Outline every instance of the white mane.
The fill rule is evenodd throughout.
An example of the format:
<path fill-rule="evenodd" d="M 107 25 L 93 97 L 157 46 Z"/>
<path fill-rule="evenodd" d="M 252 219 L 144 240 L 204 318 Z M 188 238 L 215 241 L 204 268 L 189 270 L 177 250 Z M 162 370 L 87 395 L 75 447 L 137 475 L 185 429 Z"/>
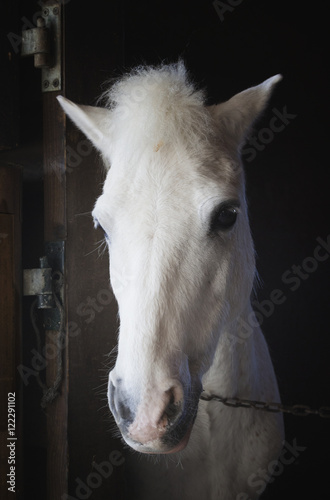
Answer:
<path fill-rule="evenodd" d="M 122 124 L 124 133 L 134 137 L 144 138 L 156 144 L 160 136 L 164 140 L 177 141 L 178 133 L 183 135 L 190 145 L 194 145 L 193 138 L 200 137 L 201 133 L 208 137 L 210 118 L 204 106 L 204 93 L 200 90 L 196 90 L 194 85 L 190 82 L 184 65 L 180 63 L 176 65 L 165 66 L 160 69 L 143 67 L 135 69 L 131 74 L 127 75 L 110 88 L 104 95 L 108 109 L 114 110 L 114 119 L 117 125 Z"/>

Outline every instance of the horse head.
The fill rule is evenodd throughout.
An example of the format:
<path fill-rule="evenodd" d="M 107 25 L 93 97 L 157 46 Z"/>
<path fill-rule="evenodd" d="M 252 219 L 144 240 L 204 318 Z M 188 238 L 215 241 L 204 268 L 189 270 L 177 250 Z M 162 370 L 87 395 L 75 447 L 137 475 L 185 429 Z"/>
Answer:
<path fill-rule="evenodd" d="M 276 76 L 255 87 L 247 89 L 221 104 L 206 107 L 204 94 L 190 83 L 183 63 L 157 68 L 140 68 L 114 85 L 108 93 L 106 107 L 79 106 L 62 97 L 60 103 L 68 115 L 87 136 L 101 153 L 108 168 L 102 194 L 97 201 L 93 213 L 95 223 L 103 228 L 109 246 L 111 283 L 119 306 L 120 328 L 117 361 L 109 376 L 108 391 L 109 405 L 124 439 L 133 448 L 144 453 L 171 453 L 183 449 L 187 444 L 196 415 L 204 376 L 210 369 L 221 334 L 249 303 L 255 273 L 254 252 L 249 227 L 244 187 L 244 175 L 240 161 L 239 152 L 251 125 L 264 108 L 274 85 L 281 77 Z"/>

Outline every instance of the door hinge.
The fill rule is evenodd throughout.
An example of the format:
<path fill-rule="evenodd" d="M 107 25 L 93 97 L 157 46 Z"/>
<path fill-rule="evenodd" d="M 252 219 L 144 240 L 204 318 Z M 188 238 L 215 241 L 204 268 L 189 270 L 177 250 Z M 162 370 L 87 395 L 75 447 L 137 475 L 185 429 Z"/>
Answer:
<path fill-rule="evenodd" d="M 64 241 L 46 242 L 45 249 L 45 255 L 40 258 L 40 267 L 33 269 L 25 269 L 23 272 L 23 290 L 24 296 L 37 296 L 37 307 L 43 310 L 44 317 L 43 320 L 43 325 L 46 330 L 52 330 L 59 331 L 63 322 L 64 286 Z"/>
<path fill-rule="evenodd" d="M 61 26 L 61 4 L 57 2 L 42 4 L 41 15 L 37 20 L 37 27 L 22 31 L 22 43 L 21 56 L 34 56 L 34 67 L 42 69 L 42 92 L 58 91 L 62 89 L 61 62 L 61 35 L 62 31 Z"/>

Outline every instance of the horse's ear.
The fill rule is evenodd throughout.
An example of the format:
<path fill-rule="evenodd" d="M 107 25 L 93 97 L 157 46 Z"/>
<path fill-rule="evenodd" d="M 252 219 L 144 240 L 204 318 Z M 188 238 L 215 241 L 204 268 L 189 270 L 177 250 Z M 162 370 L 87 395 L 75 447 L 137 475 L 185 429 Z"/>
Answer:
<path fill-rule="evenodd" d="M 111 118 L 111 111 L 103 108 L 83 105 L 78 105 L 67 99 L 62 96 L 58 96 L 57 98 L 64 111 L 77 126 L 88 138 L 94 145 L 98 149 L 104 154 L 108 153 L 109 145 L 109 138 Z"/>
<path fill-rule="evenodd" d="M 253 123 L 264 110 L 271 95 L 274 85 L 282 79 L 282 75 L 275 75 L 257 86 L 249 88 L 237 94 L 227 101 L 213 106 L 209 106 L 210 111 L 218 123 L 222 133 L 228 134 L 231 139 L 235 141 L 235 145 L 240 148 L 243 144 Z"/>

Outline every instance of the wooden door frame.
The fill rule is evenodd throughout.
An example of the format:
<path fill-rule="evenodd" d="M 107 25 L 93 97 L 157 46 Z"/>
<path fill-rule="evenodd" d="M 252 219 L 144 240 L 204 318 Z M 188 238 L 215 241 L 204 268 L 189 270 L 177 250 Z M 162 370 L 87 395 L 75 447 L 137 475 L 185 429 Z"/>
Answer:
<path fill-rule="evenodd" d="M 0 165 L 0 270 L 1 274 L 0 287 L 0 338 L 1 342 L 0 377 L 1 400 L 0 425 L 1 453 L 0 457 L 1 483 L 0 490 L 2 499 L 22 498 L 22 448 L 23 444 L 22 427 L 22 382 L 15 367 L 21 362 L 22 352 L 21 306 L 22 292 L 21 267 L 21 193 L 22 173 L 20 167 L 12 165 Z"/>
<path fill-rule="evenodd" d="M 58 105 L 56 96 L 64 94 L 64 88 L 58 92 L 44 92 L 42 96 L 43 108 L 43 158 L 44 180 L 44 242 L 64 241 L 66 244 L 67 236 L 66 209 L 66 119 Z M 45 338 L 45 351 L 52 348 L 57 341 L 60 346 L 57 355 L 61 357 L 62 363 L 62 376 L 61 383 L 57 397 L 46 407 L 47 419 L 47 500 L 57 500 L 67 493 L 68 477 L 68 444 L 67 440 L 68 424 L 68 359 L 66 317 L 64 320 L 63 331 L 47 330 Z M 58 357 L 51 357 L 47 360 L 46 377 L 47 385 L 51 387 L 56 376 L 58 364 Z M 64 29 L 62 29 L 62 38 L 61 43 L 62 51 L 61 58 L 64 62 Z M 66 296 L 64 291 L 63 304 L 64 315 L 67 311 Z M 64 10 L 63 5 L 61 9 L 62 27 L 64 27 Z M 62 81 L 64 87 L 64 67 L 62 63 Z M 63 334 L 65 339 L 59 339 Z"/>

